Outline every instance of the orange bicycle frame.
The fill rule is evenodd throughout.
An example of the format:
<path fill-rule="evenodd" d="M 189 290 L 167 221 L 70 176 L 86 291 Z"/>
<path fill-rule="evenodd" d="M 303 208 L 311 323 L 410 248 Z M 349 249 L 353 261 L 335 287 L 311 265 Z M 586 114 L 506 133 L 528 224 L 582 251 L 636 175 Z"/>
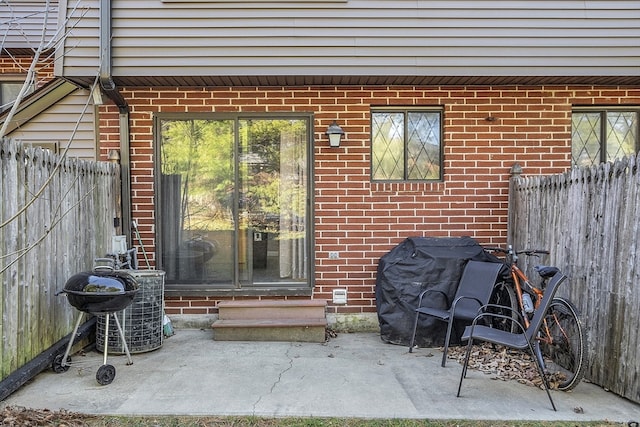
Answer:
<path fill-rule="evenodd" d="M 511 266 L 511 275 L 513 280 L 517 298 L 522 317 L 523 317 L 524 325 L 527 329 L 529 327 L 530 323 L 529 319 L 525 311 L 522 296 L 523 293 L 521 284 L 521 280 L 527 284 L 529 289 L 531 289 L 536 295 L 534 306 L 534 309 L 538 309 L 541 300 L 544 292 L 536 287 L 532 286 L 524 272 L 513 263 Z M 550 343 L 553 341 L 546 319 L 543 321 L 544 337 L 539 335 L 536 339 Z"/>
<path fill-rule="evenodd" d="M 539 289 L 533 286 L 532 286 L 524 272 L 518 268 L 516 264 L 511 264 L 511 274 L 514 284 L 515 291 L 522 317 L 523 317 L 524 325 L 528 328 L 530 324 L 529 319 L 524 309 L 523 298 L 523 293 L 521 284 L 521 280 L 528 285 L 528 286 L 536 295 L 536 297 L 534 305 L 534 309 L 537 309 L 543 296 L 543 292 Z"/>

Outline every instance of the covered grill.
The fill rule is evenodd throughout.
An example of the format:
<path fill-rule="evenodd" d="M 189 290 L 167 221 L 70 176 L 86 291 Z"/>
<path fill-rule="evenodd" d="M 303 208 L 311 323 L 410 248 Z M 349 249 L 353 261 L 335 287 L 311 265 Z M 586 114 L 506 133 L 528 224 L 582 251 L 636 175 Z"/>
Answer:
<path fill-rule="evenodd" d="M 110 268 L 103 268 L 88 272 L 77 273 L 67 280 L 64 289 L 60 293 L 66 294 L 68 300 L 71 305 L 80 311 L 75 327 L 64 354 L 56 356 L 52 365 L 53 370 L 58 373 L 68 371 L 71 360 L 69 354 L 82 319 L 86 313 L 104 317 L 108 334 L 110 316 L 114 319 L 120 335 L 122 339 L 129 364 L 133 364 L 124 336 L 122 328 L 115 313 L 130 305 L 139 289 L 137 282 L 130 274 L 120 271 L 116 271 Z M 103 365 L 97 370 L 96 379 L 100 385 L 110 384 L 115 376 L 115 367 L 107 363 L 107 351 L 106 346 L 104 350 Z"/>

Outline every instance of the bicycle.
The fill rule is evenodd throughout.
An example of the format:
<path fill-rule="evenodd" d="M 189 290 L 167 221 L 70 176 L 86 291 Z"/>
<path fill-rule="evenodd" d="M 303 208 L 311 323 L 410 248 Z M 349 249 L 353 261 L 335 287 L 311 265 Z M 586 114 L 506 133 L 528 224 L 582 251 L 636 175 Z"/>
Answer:
<path fill-rule="evenodd" d="M 568 391 L 576 387 L 583 378 L 587 359 L 586 336 L 575 305 L 565 298 L 554 297 L 548 310 L 534 346 L 536 356 L 548 374 L 553 374 L 560 379 L 557 389 Z M 543 254 L 550 254 L 545 250 L 527 250 L 515 251 L 509 245 L 507 249 L 496 247 L 483 247 L 488 253 L 499 252 L 505 255 L 504 259 L 500 259 L 508 269 L 503 280 L 496 285 L 496 290 L 490 303 L 505 308 L 492 326 L 515 333 L 516 326 L 515 322 L 510 322 L 510 318 L 516 320 L 521 319 L 525 327 L 527 327 L 544 294 L 544 289 L 549 278 L 559 271 L 557 267 L 541 266 L 534 267 L 542 280 L 539 286 L 534 286 L 517 264 L 519 255 L 534 256 L 538 257 Z"/>

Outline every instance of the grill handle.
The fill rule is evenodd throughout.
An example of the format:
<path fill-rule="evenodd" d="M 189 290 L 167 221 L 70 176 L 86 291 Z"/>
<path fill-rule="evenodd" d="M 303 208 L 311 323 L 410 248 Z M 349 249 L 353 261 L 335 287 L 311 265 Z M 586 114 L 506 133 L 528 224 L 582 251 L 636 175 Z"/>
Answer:
<path fill-rule="evenodd" d="M 93 271 L 111 272 L 115 270 L 115 259 L 111 258 L 95 258 L 94 260 Z"/>

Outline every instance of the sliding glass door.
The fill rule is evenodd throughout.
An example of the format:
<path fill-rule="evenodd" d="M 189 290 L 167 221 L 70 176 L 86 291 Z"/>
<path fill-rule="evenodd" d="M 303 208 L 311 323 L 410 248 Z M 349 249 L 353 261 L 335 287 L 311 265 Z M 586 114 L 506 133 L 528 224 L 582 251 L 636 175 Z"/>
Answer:
<path fill-rule="evenodd" d="M 198 118 L 162 116 L 157 119 L 159 171 L 157 213 L 159 262 L 166 273 L 167 284 L 195 288 L 271 288 L 294 285 L 309 286 L 310 268 L 309 262 L 310 241 L 310 121 L 310 117 L 252 117 Z"/>

